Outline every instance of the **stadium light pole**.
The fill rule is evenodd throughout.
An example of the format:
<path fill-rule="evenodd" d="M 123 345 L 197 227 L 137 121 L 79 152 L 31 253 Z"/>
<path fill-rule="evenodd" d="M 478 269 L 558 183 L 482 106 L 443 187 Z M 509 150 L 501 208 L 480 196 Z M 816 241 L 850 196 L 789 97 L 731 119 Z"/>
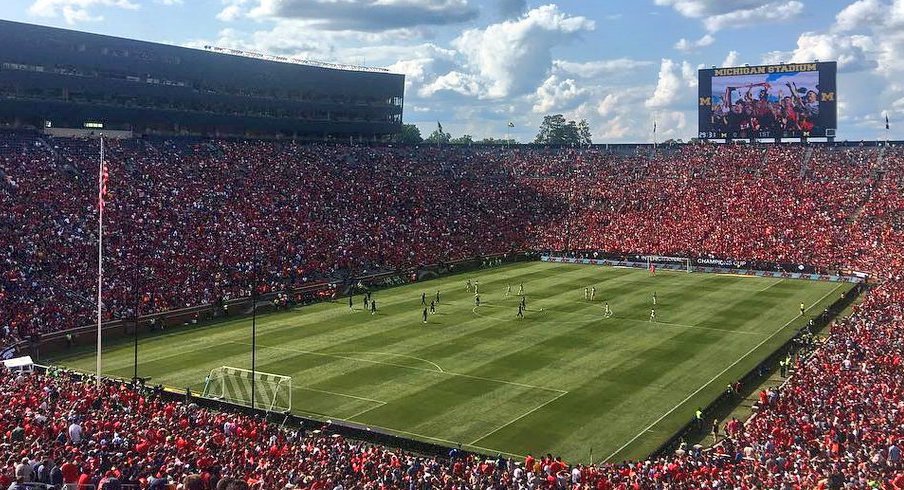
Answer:
<path fill-rule="evenodd" d="M 140 319 L 140 308 L 141 298 L 140 287 L 141 257 L 141 250 L 139 245 L 136 255 L 135 274 L 134 272 L 133 286 L 135 290 L 134 320 L 133 331 L 133 351 L 134 356 L 133 365 L 133 383 L 137 383 L 138 379 L 138 331 Z"/>
<path fill-rule="evenodd" d="M 253 266 L 252 277 L 253 279 L 251 297 L 252 301 L 252 341 L 251 364 L 251 405 L 252 411 L 255 407 L 256 387 L 256 316 L 257 294 L 257 270 L 258 258 L 257 251 L 255 250 L 252 268 Z"/>

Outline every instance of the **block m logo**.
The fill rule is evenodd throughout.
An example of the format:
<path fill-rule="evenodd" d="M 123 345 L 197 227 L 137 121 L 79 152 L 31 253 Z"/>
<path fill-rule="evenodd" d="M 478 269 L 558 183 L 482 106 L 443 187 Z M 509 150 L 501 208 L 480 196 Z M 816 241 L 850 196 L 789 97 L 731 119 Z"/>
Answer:
<path fill-rule="evenodd" d="M 711 97 L 700 97 L 699 100 L 699 105 L 702 106 L 712 106 Z"/>
<path fill-rule="evenodd" d="M 825 92 L 821 94 L 821 101 L 824 102 L 835 101 L 835 93 L 833 92 Z"/>

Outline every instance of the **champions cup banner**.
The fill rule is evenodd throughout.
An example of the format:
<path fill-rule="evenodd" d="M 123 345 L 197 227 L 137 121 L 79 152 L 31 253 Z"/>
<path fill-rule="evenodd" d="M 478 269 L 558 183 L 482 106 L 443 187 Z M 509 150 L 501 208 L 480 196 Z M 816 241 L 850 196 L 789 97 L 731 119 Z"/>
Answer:
<path fill-rule="evenodd" d="M 834 137 L 837 126 L 836 61 L 704 69 L 698 71 L 698 136 L 702 139 L 728 139 Z"/>
<path fill-rule="evenodd" d="M 692 272 L 715 273 L 771 278 L 796 279 L 830 282 L 862 283 L 865 279 L 854 276 L 847 276 L 816 274 L 758 270 L 694 265 L 690 268 Z M 591 265 L 640 268 L 647 269 L 647 262 L 643 261 L 629 260 L 599 259 L 581 258 L 542 255 L 541 262 Z M 687 271 L 686 265 L 680 264 L 667 263 L 665 264 L 657 264 L 657 268 L 666 270 Z"/>

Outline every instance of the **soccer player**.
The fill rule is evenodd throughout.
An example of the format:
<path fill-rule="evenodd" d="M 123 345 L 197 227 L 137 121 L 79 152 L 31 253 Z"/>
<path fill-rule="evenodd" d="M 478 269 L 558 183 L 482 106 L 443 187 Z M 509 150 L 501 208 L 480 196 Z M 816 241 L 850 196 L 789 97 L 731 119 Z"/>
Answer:
<path fill-rule="evenodd" d="M 800 304 L 799 310 L 800 308 L 800 316 L 803 316 L 805 313 L 805 305 L 802 301 Z"/>
<path fill-rule="evenodd" d="M 367 311 L 368 309 L 369 297 L 369 293 L 364 295 L 363 294 L 363 298 L 364 310 Z"/>
<path fill-rule="evenodd" d="M 526 310 L 526 297 L 522 295 L 520 304 L 522 308 Z"/>
<path fill-rule="evenodd" d="M 371 307 L 371 315 L 375 315 L 376 311 L 376 301 L 372 299 L 371 299 L 370 303 Z"/>
<path fill-rule="evenodd" d="M 608 303 L 608 302 L 605 303 L 604 312 L 604 318 L 608 318 L 612 317 L 613 314 Z"/>
<path fill-rule="evenodd" d="M 511 294 L 511 289 L 512 291 L 511 284 L 507 284 L 507 288 L 506 290 L 505 297 L 509 297 Z"/>
<path fill-rule="evenodd" d="M 656 274 L 656 268 L 655 264 L 651 264 L 649 270 L 650 276 L 655 276 Z"/>
<path fill-rule="evenodd" d="M 479 292 L 479 280 L 475 280 L 474 285 L 474 290 L 475 294 L 478 294 Z"/>
<path fill-rule="evenodd" d="M 470 292 L 471 290 L 471 282 L 469 278 L 466 283 L 466 290 Z"/>
<path fill-rule="evenodd" d="M 423 310 L 423 324 L 427 324 L 428 310 L 426 307 Z"/>
<path fill-rule="evenodd" d="M 524 288 L 523 283 L 520 283 L 519 288 L 518 296 L 523 296 L 524 294 Z"/>
<path fill-rule="evenodd" d="M 351 294 L 349 294 L 348 299 L 348 305 L 350 310 L 354 309 L 353 308 L 353 295 Z"/>
<path fill-rule="evenodd" d="M 657 296 L 655 290 L 652 295 L 652 303 L 655 307 L 657 304 Z"/>
<path fill-rule="evenodd" d="M 431 314 L 435 314 L 436 312 L 435 301 L 431 301 L 429 308 Z"/>
<path fill-rule="evenodd" d="M 518 305 L 517 318 L 521 319 L 525 318 L 524 317 L 523 309 L 521 304 Z"/>
<path fill-rule="evenodd" d="M 436 304 L 439 304 L 440 300 L 440 291 L 438 290 L 436 290 L 435 299 Z"/>
<path fill-rule="evenodd" d="M 656 315 L 655 308 L 651 309 L 650 320 L 648 321 L 652 322 L 656 322 Z"/>
<path fill-rule="evenodd" d="M 480 298 L 479 294 L 475 294 L 474 299 L 475 297 L 475 307 L 479 307 L 480 305 Z"/>
<path fill-rule="evenodd" d="M 426 292 L 422 292 L 422 305 L 426 306 Z"/>
<path fill-rule="evenodd" d="M 596 290 L 595 286 L 592 286 L 590 292 L 590 301 L 594 301 L 595 299 Z"/>
<path fill-rule="evenodd" d="M 589 289 L 588 287 L 584 287 L 584 300 L 588 300 L 589 298 Z"/>

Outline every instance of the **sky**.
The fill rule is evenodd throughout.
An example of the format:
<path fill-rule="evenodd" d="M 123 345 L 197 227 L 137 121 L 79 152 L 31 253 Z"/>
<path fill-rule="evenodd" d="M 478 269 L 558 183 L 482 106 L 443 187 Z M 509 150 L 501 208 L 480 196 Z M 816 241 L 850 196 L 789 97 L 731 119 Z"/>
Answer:
<path fill-rule="evenodd" d="M 890 139 L 904 138 L 904 0 L 279 0 L 1 0 L 0 18 L 190 47 L 209 45 L 324 61 L 383 67 L 406 75 L 404 122 L 417 124 L 425 137 L 440 123 L 454 137 L 470 134 L 474 139 L 512 137 L 524 142 L 533 140 L 544 115 L 560 113 L 571 119 L 589 121 L 594 143 L 651 142 L 654 119 L 657 123 L 656 139 L 688 139 L 696 135 L 697 69 L 703 67 L 822 60 L 838 60 L 839 140 L 885 139 L 885 115 L 890 119 Z"/>

